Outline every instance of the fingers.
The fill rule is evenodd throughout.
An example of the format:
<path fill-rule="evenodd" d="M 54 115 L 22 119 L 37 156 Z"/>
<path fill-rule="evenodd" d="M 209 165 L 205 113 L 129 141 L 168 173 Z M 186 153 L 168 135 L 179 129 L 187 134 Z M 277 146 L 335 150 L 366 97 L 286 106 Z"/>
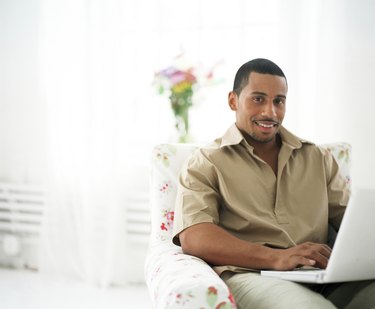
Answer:
<path fill-rule="evenodd" d="M 304 243 L 295 247 L 294 246 L 295 251 L 294 253 L 300 256 L 309 260 L 315 261 L 314 265 L 311 266 L 313 266 L 321 268 L 326 268 L 329 258 L 331 254 L 331 250 L 327 245 L 323 244 L 308 243 Z M 307 264 L 302 264 L 305 265 Z"/>
<path fill-rule="evenodd" d="M 307 258 L 300 255 L 294 255 L 289 253 L 287 249 L 281 249 L 281 250 L 277 252 L 279 253 L 278 258 L 272 269 L 279 270 L 292 270 L 299 267 L 304 266 L 311 266 L 315 267 L 316 263 L 316 261 L 312 259 Z"/>
<path fill-rule="evenodd" d="M 304 266 L 310 266 L 315 267 L 316 265 L 316 261 L 312 259 L 310 259 L 303 257 L 299 257 L 299 263 L 293 268 Z"/>
<path fill-rule="evenodd" d="M 319 244 L 307 242 L 287 249 L 275 249 L 276 255 L 275 263 L 273 268 L 279 270 L 289 270 L 297 267 L 304 266 L 311 266 L 321 268 L 326 268 L 329 258 L 331 254 L 331 248 L 324 244 Z"/>

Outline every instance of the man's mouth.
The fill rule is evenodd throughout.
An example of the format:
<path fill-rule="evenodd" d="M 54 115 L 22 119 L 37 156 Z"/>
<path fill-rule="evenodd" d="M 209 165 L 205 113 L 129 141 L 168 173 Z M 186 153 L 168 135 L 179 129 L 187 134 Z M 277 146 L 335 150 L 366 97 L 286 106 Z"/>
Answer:
<path fill-rule="evenodd" d="M 255 120 L 254 122 L 255 124 L 264 128 L 272 128 L 278 126 L 279 124 L 278 122 L 271 120 L 272 121 L 268 120 L 261 121 L 259 120 Z"/>

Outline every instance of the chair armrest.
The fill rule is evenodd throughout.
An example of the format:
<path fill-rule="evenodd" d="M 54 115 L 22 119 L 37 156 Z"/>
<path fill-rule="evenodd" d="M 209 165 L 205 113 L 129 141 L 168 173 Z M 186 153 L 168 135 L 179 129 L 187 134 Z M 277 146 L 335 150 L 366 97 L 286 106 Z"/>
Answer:
<path fill-rule="evenodd" d="M 233 298 L 228 288 L 224 282 L 208 264 L 199 258 L 189 255 L 183 254 L 181 248 L 168 243 L 150 246 L 145 265 L 145 277 L 155 309 L 200 308 L 212 308 L 229 309 L 236 308 Z"/>

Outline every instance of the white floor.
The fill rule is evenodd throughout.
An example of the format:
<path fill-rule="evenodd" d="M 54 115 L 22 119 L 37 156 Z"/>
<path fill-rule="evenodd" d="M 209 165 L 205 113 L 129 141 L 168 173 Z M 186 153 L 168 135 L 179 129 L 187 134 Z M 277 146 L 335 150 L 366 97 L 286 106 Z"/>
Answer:
<path fill-rule="evenodd" d="M 0 308 L 4 309 L 99 309 L 103 308 L 120 309 L 147 309 L 151 308 L 151 303 L 146 286 L 141 284 L 115 288 L 103 289 L 92 287 L 79 282 L 64 280 L 59 280 L 34 272 L 4 269 L 0 269 Z"/>

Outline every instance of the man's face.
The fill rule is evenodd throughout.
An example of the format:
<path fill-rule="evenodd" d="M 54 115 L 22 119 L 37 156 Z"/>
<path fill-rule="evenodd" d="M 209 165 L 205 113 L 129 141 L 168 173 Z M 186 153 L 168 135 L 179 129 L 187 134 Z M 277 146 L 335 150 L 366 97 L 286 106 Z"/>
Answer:
<path fill-rule="evenodd" d="M 287 92 L 287 86 L 285 78 L 279 76 L 250 72 L 248 84 L 244 87 L 239 96 L 234 92 L 230 92 L 228 99 L 230 108 L 236 112 L 236 124 L 239 130 L 244 133 L 246 138 L 249 138 L 259 143 L 266 143 L 274 141 L 275 137 L 284 118 L 285 112 L 285 104 Z"/>

